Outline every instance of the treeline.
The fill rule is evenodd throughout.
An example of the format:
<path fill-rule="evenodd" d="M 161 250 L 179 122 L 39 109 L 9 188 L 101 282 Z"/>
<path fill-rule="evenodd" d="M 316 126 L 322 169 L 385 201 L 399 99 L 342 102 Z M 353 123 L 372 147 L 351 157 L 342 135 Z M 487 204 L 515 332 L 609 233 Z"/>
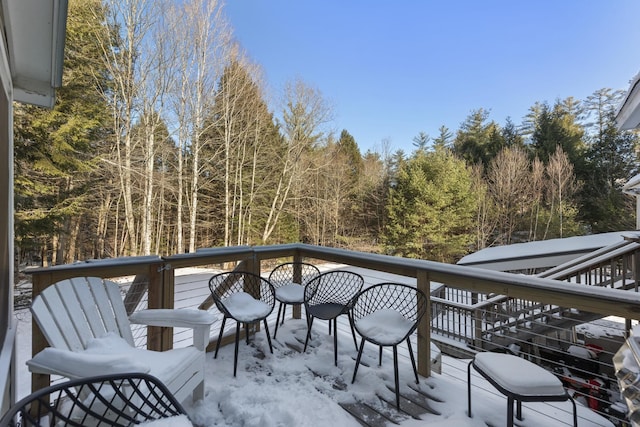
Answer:
<path fill-rule="evenodd" d="M 202 247 L 302 242 L 452 262 L 468 252 L 491 245 L 634 228 L 634 199 L 621 193 L 622 185 L 636 173 L 637 135 L 617 130 L 612 117 L 621 93 L 604 88 L 582 102 L 570 99 L 533 105 L 521 125 L 495 123 L 484 108 L 472 112 L 456 131 L 441 127 L 436 138 L 420 132 L 411 153 L 388 150 L 362 153 L 347 129 L 337 135 L 331 132 L 332 111 L 318 90 L 297 79 L 291 82 L 276 96 L 267 96 L 258 65 L 251 62 L 233 38 L 221 4 L 214 0 L 157 1 L 147 0 L 70 0 L 64 78 L 53 111 L 17 105 L 15 109 L 15 171 L 16 245 L 20 261 L 58 264 L 93 258 L 190 252 Z"/>

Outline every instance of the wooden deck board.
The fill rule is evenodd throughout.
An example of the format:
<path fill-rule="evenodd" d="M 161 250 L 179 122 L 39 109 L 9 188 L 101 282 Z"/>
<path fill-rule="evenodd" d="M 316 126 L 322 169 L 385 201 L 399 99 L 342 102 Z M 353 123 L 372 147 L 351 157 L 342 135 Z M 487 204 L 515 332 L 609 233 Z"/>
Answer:
<path fill-rule="evenodd" d="M 385 416 L 378 411 L 360 402 L 355 403 L 339 403 L 339 405 L 355 418 L 361 425 L 369 427 L 385 427 L 390 423 L 395 424 L 399 424 L 399 423 Z"/>
<path fill-rule="evenodd" d="M 432 398 L 418 389 L 410 388 L 408 384 L 401 384 L 401 409 L 397 410 L 394 397 L 374 395 L 371 400 L 354 402 L 337 402 L 341 407 L 350 414 L 362 425 L 366 427 L 384 427 L 390 424 L 399 424 L 409 418 L 420 419 L 421 415 L 428 413 L 436 415 L 441 415 L 429 401 L 443 402 Z M 301 353 L 305 342 L 296 336 L 294 341 L 286 341 L 282 344 L 294 351 Z M 344 390 L 348 387 L 343 378 L 337 377 L 333 379 L 332 388 L 339 390 Z M 323 376 L 318 373 L 310 369 L 314 376 Z M 388 385 L 386 386 L 395 396 L 395 391 Z M 308 347 L 314 347 L 312 340 Z"/>

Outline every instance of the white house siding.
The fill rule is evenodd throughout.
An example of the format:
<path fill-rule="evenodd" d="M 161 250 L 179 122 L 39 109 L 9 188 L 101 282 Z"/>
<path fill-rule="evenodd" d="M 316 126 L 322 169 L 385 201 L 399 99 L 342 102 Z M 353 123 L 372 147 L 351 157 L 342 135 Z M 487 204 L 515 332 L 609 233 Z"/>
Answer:
<path fill-rule="evenodd" d="M 15 328 L 13 320 L 13 254 L 14 250 L 13 205 L 13 144 L 12 83 L 6 46 L 4 21 L 0 21 L 2 39 L 0 45 L 0 346 L 0 391 L 3 395 L 0 409 L 0 413 L 4 413 L 15 398 L 15 370 L 13 364 Z"/>

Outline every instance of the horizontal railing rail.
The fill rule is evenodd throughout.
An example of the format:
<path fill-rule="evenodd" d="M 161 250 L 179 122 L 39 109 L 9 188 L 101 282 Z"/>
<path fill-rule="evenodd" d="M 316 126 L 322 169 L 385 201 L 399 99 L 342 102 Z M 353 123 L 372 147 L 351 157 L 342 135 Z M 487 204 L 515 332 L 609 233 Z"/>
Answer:
<path fill-rule="evenodd" d="M 132 275 L 145 277 L 148 284 L 148 296 L 147 307 L 152 308 L 173 308 L 175 300 L 175 271 L 180 268 L 210 266 L 244 261 L 249 270 L 260 274 L 261 263 L 282 258 L 311 259 L 348 265 L 415 278 L 418 287 L 430 296 L 430 284 L 434 282 L 474 294 L 478 304 L 496 304 L 504 298 L 513 298 L 528 301 L 538 301 L 582 311 L 617 316 L 627 319 L 640 319 L 640 294 L 633 292 L 622 292 L 615 289 L 593 287 L 530 276 L 519 275 L 449 264 L 304 244 L 285 244 L 279 245 L 250 247 L 246 246 L 203 249 L 187 254 L 180 254 L 163 257 L 153 256 L 93 261 L 28 270 L 33 277 L 33 297 L 49 285 L 63 279 L 80 276 L 97 276 L 105 278 L 112 278 Z M 418 328 L 418 368 L 421 375 L 430 376 L 430 345 L 432 324 L 424 320 Z M 160 350 L 173 346 L 173 331 L 169 328 L 162 328 L 162 332 L 149 333 L 148 348 Z M 47 345 L 34 322 L 33 353 L 37 353 Z M 48 376 L 34 376 L 32 383 L 34 390 L 49 384 Z M 424 319 L 434 319 L 429 303 L 429 311 Z M 441 300 L 433 298 L 436 304 L 442 304 Z M 471 322 L 463 326 L 466 332 Z M 479 305 L 475 310 L 481 310 Z"/>
<path fill-rule="evenodd" d="M 637 251 L 640 246 L 638 243 L 628 240 L 623 240 L 616 243 L 599 249 L 552 268 L 546 270 L 538 275 L 539 277 L 556 278 L 555 274 L 562 275 L 570 274 L 572 269 L 576 268 L 580 270 L 584 268 L 584 265 L 593 264 L 600 264 L 604 260 L 610 259 L 622 254 Z"/>
<path fill-rule="evenodd" d="M 539 277 L 589 285 L 593 286 L 608 287 L 627 290 L 632 288 L 637 291 L 640 262 L 640 244 L 635 241 L 625 240 L 614 245 L 609 246 L 536 275 Z"/>

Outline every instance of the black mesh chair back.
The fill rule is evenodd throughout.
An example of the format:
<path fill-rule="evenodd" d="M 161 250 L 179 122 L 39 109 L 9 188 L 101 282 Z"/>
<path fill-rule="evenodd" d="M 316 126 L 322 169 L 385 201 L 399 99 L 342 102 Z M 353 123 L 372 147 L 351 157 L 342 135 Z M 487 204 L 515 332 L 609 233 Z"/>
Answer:
<path fill-rule="evenodd" d="M 54 426 L 112 426 L 121 427 L 182 415 L 187 416 L 185 410 L 162 382 L 151 375 L 140 373 L 130 373 L 91 377 L 57 383 L 35 392 L 16 403 L 0 420 L 0 427 L 23 427 L 49 425 Z"/>
<path fill-rule="evenodd" d="M 304 303 L 304 288 L 309 282 L 320 274 L 319 269 L 314 265 L 302 262 L 288 262 L 276 266 L 269 275 L 269 280 L 275 288 L 275 297 L 279 304 L 278 309 L 276 324 L 274 332 L 274 338 L 277 336 L 278 326 L 284 323 L 286 306 L 300 304 Z"/>
<path fill-rule="evenodd" d="M 410 337 L 415 331 L 427 308 L 427 299 L 424 293 L 415 287 L 398 283 L 380 283 L 364 290 L 358 295 L 352 307 L 351 313 L 355 328 L 362 338 L 359 348 L 352 383 L 355 381 L 365 342 L 368 341 L 379 346 L 379 364 L 382 364 L 382 347 L 387 346 L 393 347 L 395 383 L 396 405 L 399 410 L 400 405 L 397 348 L 398 344 L 406 341 L 416 381 L 419 382 L 415 360 L 412 349 Z"/>
<path fill-rule="evenodd" d="M 209 286 L 214 302 L 224 317 L 221 326 L 214 356 L 216 359 L 223 336 L 225 324 L 228 317 L 236 321 L 235 349 L 234 362 L 234 376 L 236 376 L 241 323 L 245 325 L 246 342 L 249 343 L 249 325 L 262 321 L 264 326 L 271 353 L 273 353 L 273 348 L 266 318 L 272 313 L 275 303 L 275 291 L 273 285 L 266 279 L 258 275 L 248 272 L 233 271 L 214 275 L 209 282 Z"/>
<path fill-rule="evenodd" d="M 329 321 L 330 329 L 332 324 L 334 331 L 334 362 L 337 367 L 337 317 L 347 313 L 355 345 L 357 349 L 355 333 L 350 311 L 355 298 L 361 290 L 364 284 L 364 280 L 362 276 L 356 273 L 348 271 L 337 270 L 323 273 L 309 282 L 305 288 L 304 301 L 308 324 L 308 330 L 303 351 L 305 352 L 311 335 L 313 320 L 317 318 Z"/>

